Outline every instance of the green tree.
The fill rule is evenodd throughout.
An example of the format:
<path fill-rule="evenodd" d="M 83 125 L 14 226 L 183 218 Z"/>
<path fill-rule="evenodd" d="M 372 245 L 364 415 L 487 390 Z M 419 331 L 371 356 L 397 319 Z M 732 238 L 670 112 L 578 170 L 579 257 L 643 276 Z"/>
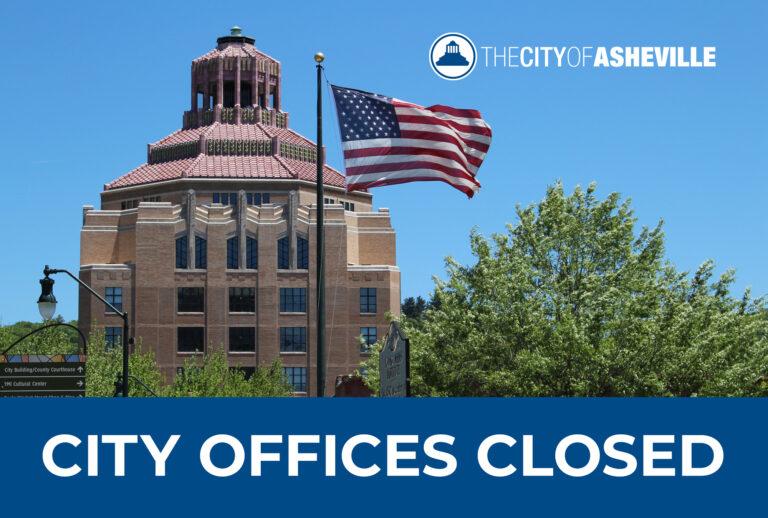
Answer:
<path fill-rule="evenodd" d="M 401 305 L 401 312 L 406 318 L 413 319 L 421 319 L 427 306 L 426 301 L 420 296 L 415 297 L 407 297 Z"/>
<path fill-rule="evenodd" d="M 121 347 L 107 347 L 103 332 L 97 331 L 90 335 L 88 354 L 86 360 L 86 396 L 91 397 L 112 397 L 115 393 L 115 385 L 118 373 L 122 373 L 123 363 L 123 353 Z M 158 395 L 162 395 L 165 381 L 156 363 L 155 356 L 153 350 L 143 351 L 140 337 L 136 346 L 129 356 L 129 374 L 137 378 Z M 147 397 L 152 395 L 147 389 L 133 379 L 129 379 L 129 396 L 134 397 Z"/>
<path fill-rule="evenodd" d="M 223 348 L 185 360 L 184 374 L 177 377 L 168 385 L 157 364 L 153 350 L 143 350 L 140 338 L 136 338 L 136 346 L 129 356 L 129 374 L 137 378 L 159 396 L 174 397 L 280 397 L 292 395 L 292 388 L 284 376 L 281 362 L 277 359 L 269 366 L 258 367 L 252 375 L 247 377 L 242 369 L 230 369 Z M 123 360 L 122 347 L 108 347 L 103 331 L 96 331 L 89 336 L 86 362 L 86 396 L 91 397 L 114 397 L 117 374 L 122 372 Z M 78 352 L 78 343 L 70 340 L 70 332 L 77 334 L 74 330 L 63 327 L 54 327 L 39 331 L 18 344 L 8 353 L 19 354 L 70 354 Z M 9 326 L 0 327 L 0 346 L 3 350 L 21 336 L 43 324 L 22 322 Z M 134 379 L 129 379 L 129 393 L 131 397 L 144 397 L 153 395 Z"/>
<path fill-rule="evenodd" d="M 732 269 L 713 279 L 714 262 L 706 260 L 693 275 L 679 272 L 665 259 L 662 224 L 636 232 L 630 201 L 613 192 L 604 201 L 594 198 L 595 185 L 566 196 L 560 183 L 549 187 L 543 201 L 517 210 L 517 224 L 508 226 L 508 233 L 486 238 L 473 229 L 470 245 L 476 262 L 468 267 L 446 258 L 447 280 L 436 282 L 433 300 L 420 323 L 404 317 L 401 326 L 411 341 L 412 391 L 416 395 L 485 396 L 676 396 L 703 395 L 734 396 L 768 395 L 768 337 L 764 298 L 752 299 L 748 290 L 738 299 L 729 294 L 735 278 Z M 377 371 L 375 351 L 368 362 L 368 372 Z"/>
<path fill-rule="evenodd" d="M 78 333 L 74 329 L 63 326 L 59 326 L 42 330 L 26 338 L 13 347 L 7 354 L 70 354 L 77 353 L 80 338 Z M 51 323 L 66 323 L 60 315 L 49 322 L 41 323 L 22 321 L 0 327 L 0 353 L 19 339 L 36 329 Z M 77 328 L 77 321 L 71 321 L 67 323 Z"/>
<path fill-rule="evenodd" d="M 178 397 L 190 396 L 195 397 L 282 397 L 291 395 L 292 388 L 283 375 L 282 365 L 278 357 L 269 367 L 260 367 L 247 379 L 244 372 L 241 368 L 230 369 L 224 349 L 219 349 L 212 353 L 206 353 L 186 360 L 182 374 L 176 376 L 172 385 L 165 390 L 164 395 Z"/>

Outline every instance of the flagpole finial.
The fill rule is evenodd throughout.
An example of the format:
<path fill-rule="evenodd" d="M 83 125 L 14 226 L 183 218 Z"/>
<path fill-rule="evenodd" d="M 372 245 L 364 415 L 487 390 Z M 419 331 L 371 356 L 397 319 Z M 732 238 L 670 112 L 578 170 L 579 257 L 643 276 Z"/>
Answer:
<path fill-rule="evenodd" d="M 324 54 L 321 52 L 317 52 L 314 57 L 315 61 L 318 63 L 320 63 L 324 61 Z"/>

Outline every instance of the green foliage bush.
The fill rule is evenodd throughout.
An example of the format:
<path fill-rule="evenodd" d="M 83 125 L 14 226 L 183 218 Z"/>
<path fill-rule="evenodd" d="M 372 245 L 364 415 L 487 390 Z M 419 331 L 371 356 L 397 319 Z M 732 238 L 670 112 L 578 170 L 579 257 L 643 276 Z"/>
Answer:
<path fill-rule="evenodd" d="M 739 299 L 729 294 L 735 278 L 732 269 L 713 279 L 714 263 L 707 259 L 692 276 L 678 270 L 665 258 L 663 223 L 635 232 L 635 219 L 629 201 L 614 192 L 602 201 L 594 198 L 595 185 L 566 196 L 560 183 L 549 187 L 543 201 L 517 210 L 517 224 L 508 226 L 508 232 L 487 238 L 474 229 L 469 238 L 475 263 L 466 267 L 447 257 L 447 281 L 436 280 L 432 301 L 419 318 L 402 318 L 401 327 L 411 340 L 412 394 L 428 396 L 746 396 L 768 395 L 768 323 L 764 298 L 753 299 L 748 289 Z M 375 349 L 366 363 L 369 384 L 376 389 L 377 354 Z"/>

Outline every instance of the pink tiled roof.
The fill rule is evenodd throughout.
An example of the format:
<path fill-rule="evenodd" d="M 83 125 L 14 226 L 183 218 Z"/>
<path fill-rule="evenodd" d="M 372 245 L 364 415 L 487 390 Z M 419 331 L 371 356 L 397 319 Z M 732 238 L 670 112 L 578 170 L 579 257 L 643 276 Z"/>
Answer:
<path fill-rule="evenodd" d="M 278 136 L 282 141 L 305 146 L 315 147 L 315 143 L 292 130 L 259 124 L 222 124 L 218 122 L 211 125 L 190 129 L 178 130 L 164 138 L 153 143 L 152 146 L 163 146 L 198 140 L 203 136 L 210 140 L 220 139 L 225 140 L 267 140 L 274 136 Z"/>
<path fill-rule="evenodd" d="M 154 164 L 144 164 L 104 186 L 105 190 L 129 186 L 168 180 L 183 177 L 184 171 L 190 167 L 199 157 Z"/>
<path fill-rule="evenodd" d="M 316 143 L 299 134 L 292 130 L 288 129 L 278 129 L 280 139 L 283 141 L 304 146 L 308 146 L 312 147 L 316 145 Z"/>
<path fill-rule="evenodd" d="M 186 177 L 207 178 L 295 178 L 291 171 L 272 156 L 204 156 L 187 171 Z"/>
<path fill-rule="evenodd" d="M 245 44 L 243 45 L 229 45 L 222 49 L 214 49 L 192 61 L 197 62 L 201 60 L 214 59 L 220 57 L 238 57 L 236 56 L 257 58 L 267 60 L 277 63 L 279 62 L 271 57 L 259 51 L 252 45 Z"/>
<path fill-rule="evenodd" d="M 180 129 L 158 141 L 152 144 L 154 146 L 163 146 L 198 140 L 200 136 L 210 129 L 210 127 L 198 127 L 200 128 L 188 129 Z"/>
<path fill-rule="evenodd" d="M 207 139 L 237 140 L 268 140 L 273 136 L 278 134 L 278 128 L 268 128 L 259 124 L 241 124 L 237 125 L 231 124 L 222 124 L 218 122 L 207 128 L 209 132 L 205 135 Z"/>
<path fill-rule="evenodd" d="M 234 178 L 251 179 L 262 178 L 267 179 L 274 178 L 316 181 L 316 167 L 314 163 L 278 156 L 214 156 L 201 154 L 194 158 L 189 158 L 152 164 L 144 164 L 104 186 L 105 190 L 182 178 Z M 180 130 L 155 143 L 155 145 L 174 144 L 197 139 L 204 134 L 207 139 L 266 139 L 276 135 L 282 140 L 306 146 L 314 146 L 313 142 L 290 130 L 260 125 L 232 125 L 216 123 L 214 125 L 190 130 Z M 342 174 L 325 164 L 323 175 L 324 184 L 345 187 L 345 179 Z"/>

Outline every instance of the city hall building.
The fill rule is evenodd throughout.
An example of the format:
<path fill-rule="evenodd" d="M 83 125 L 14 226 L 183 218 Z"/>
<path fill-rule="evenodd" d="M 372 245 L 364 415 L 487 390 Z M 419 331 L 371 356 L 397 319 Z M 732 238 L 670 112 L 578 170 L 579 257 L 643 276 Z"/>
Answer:
<path fill-rule="evenodd" d="M 234 27 L 230 36 L 218 38 L 216 48 L 191 62 L 191 109 L 183 114 L 183 128 L 148 146 L 146 163 L 103 186 L 100 210 L 84 206 L 79 277 L 128 314 L 132 333 L 145 349 L 152 348 L 167 380 L 171 381 L 188 357 L 223 347 L 231 366 L 242 365 L 246 371 L 280 358 L 296 394 L 316 394 L 316 229 L 316 144 L 290 129 L 288 113 L 281 110 L 281 63 L 256 49 L 253 40 Z M 325 231 L 327 394 L 333 394 L 334 377 L 355 371 L 365 355 L 359 336 L 372 343 L 387 331 L 386 312 L 399 313 L 400 273 L 395 260 L 395 235 L 387 209 L 373 210 L 370 192 L 346 192 L 344 175 L 327 165 L 323 166 Z M 79 297 L 79 325 L 84 331 L 103 330 L 108 343 L 122 343 L 122 319 L 86 293 Z"/>

